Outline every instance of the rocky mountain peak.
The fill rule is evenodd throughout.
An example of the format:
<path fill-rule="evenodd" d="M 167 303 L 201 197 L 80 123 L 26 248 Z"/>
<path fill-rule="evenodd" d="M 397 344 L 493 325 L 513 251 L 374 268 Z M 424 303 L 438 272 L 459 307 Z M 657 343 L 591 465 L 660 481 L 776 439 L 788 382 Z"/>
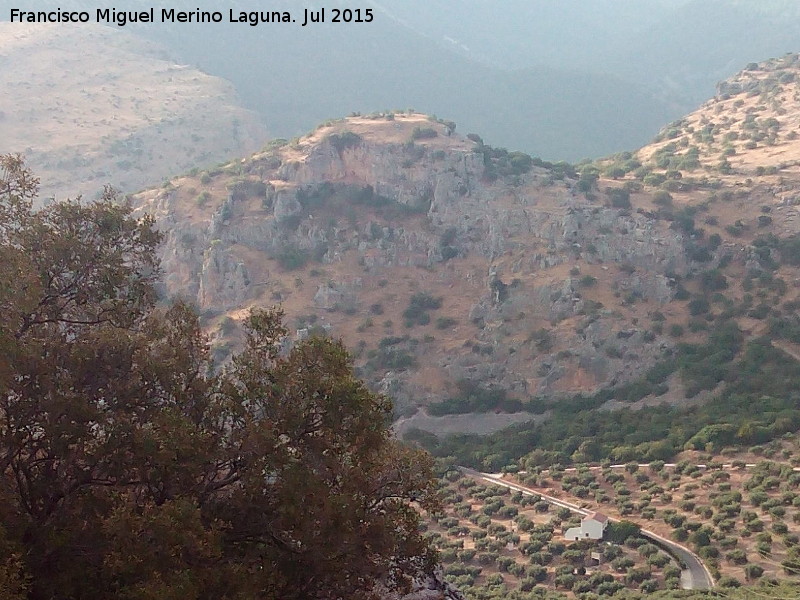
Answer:
<path fill-rule="evenodd" d="M 197 302 L 216 341 L 220 361 L 236 340 L 236 323 L 250 306 L 282 304 L 298 338 L 321 330 L 344 338 L 353 350 L 363 375 L 395 398 L 401 429 L 421 425 L 444 431 L 486 431 L 533 416 L 517 409 L 541 395 L 579 392 L 628 381 L 671 344 L 641 327 L 647 315 L 671 300 L 674 291 L 668 272 L 686 268 L 683 235 L 594 193 L 580 192 L 575 169 L 485 145 L 477 135 L 460 136 L 452 123 L 417 114 L 393 113 L 331 121 L 300 140 L 276 142 L 250 158 L 210 171 L 174 180 L 169 187 L 139 195 L 140 207 L 157 215 L 167 237 L 163 252 L 167 294 L 186 295 Z M 493 409 L 485 415 L 429 415 L 423 407 L 462 393 L 478 394 L 478 410 Z"/>
<path fill-rule="evenodd" d="M 167 237 L 162 251 L 166 294 L 188 296 L 200 307 L 220 362 L 237 345 L 238 323 L 251 307 L 279 304 L 285 309 L 294 340 L 318 333 L 342 337 L 352 350 L 361 376 L 396 400 L 396 431 L 489 432 L 517 422 L 547 418 L 547 409 L 562 398 L 604 390 L 607 407 L 681 402 L 710 387 L 680 383 L 669 360 L 679 342 L 701 343 L 719 323 L 739 314 L 739 324 L 756 334 L 765 328 L 746 308 L 731 312 L 737 303 L 753 304 L 752 295 L 733 283 L 771 260 L 783 264 L 773 275 L 786 282 L 792 268 L 775 241 L 765 250 L 762 241 L 770 233 L 776 241 L 796 234 L 793 205 L 794 165 L 784 164 L 769 173 L 753 170 L 751 141 L 766 152 L 792 149 L 792 114 L 781 115 L 774 143 L 753 133 L 775 130 L 757 118 L 755 131 L 744 120 L 730 131 L 720 124 L 733 122 L 726 107 L 737 98 L 721 96 L 641 150 L 577 165 L 549 162 L 486 145 L 477 134 L 460 135 L 453 123 L 411 112 L 358 115 L 326 123 L 302 139 L 276 141 L 249 158 L 171 181 L 168 186 L 136 196 L 140 209 L 156 215 Z M 715 151 L 735 141 L 728 168 L 713 164 Z M 714 115 L 709 134 L 698 125 Z M 767 100 L 748 96 L 751 103 Z"/>

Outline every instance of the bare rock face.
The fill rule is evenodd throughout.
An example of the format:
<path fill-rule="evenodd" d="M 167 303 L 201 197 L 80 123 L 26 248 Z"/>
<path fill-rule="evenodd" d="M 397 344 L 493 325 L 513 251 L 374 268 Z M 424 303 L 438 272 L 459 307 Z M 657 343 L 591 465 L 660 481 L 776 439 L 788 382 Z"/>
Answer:
<path fill-rule="evenodd" d="M 357 304 L 358 291 L 362 286 L 360 278 L 356 278 L 351 281 L 344 282 L 337 282 L 331 281 L 325 284 L 319 286 L 317 293 L 314 296 L 314 303 L 317 308 L 325 310 L 337 310 L 335 309 L 354 310 Z"/>
<path fill-rule="evenodd" d="M 293 217 L 300 215 L 302 211 L 302 206 L 296 197 L 296 194 L 289 192 L 280 192 L 275 195 L 273 210 L 273 216 L 278 222 L 282 222 Z"/>
<path fill-rule="evenodd" d="M 453 395 L 459 381 L 500 389 L 519 399 L 586 392 L 634 380 L 662 356 L 671 341 L 649 331 L 650 316 L 674 298 L 675 275 L 689 271 L 685 236 L 642 210 L 614 208 L 599 189 L 588 195 L 577 190 L 575 177 L 555 170 L 553 166 L 445 134 L 443 127 L 420 115 L 395 115 L 394 120 L 349 119 L 320 129 L 293 146 L 277 147 L 219 170 L 173 182 L 173 189 L 145 193 L 136 198 L 141 210 L 154 214 L 167 238 L 162 249 L 166 294 L 190 297 L 210 316 L 206 325 L 213 330 L 223 312 L 240 319 L 248 307 L 282 304 L 292 329 L 308 331 L 318 316 L 355 351 L 358 371 L 377 389 L 383 388 L 395 399 L 399 417 Z M 420 307 L 413 303 L 429 297 L 432 304 Z M 436 132 L 420 138 L 417 129 Z"/>
<path fill-rule="evenodd" d="M 204 254 L 200 273 L 198 295 L 198 304 L 202 309 L 211 308 L 219 310 L 229 310 L 240 305 L 247 296 L 250 283 L 246 267 L 243 262 L 237 261 L 234 256 L 223 248 L 221 244 L 216 239 Z"/>
<path fill-rule="evenodd" d="M 385 600 L 464 600 L 464 595 L 451 585 L 445 581 L 441 569 L 437 569 L 432 573 L 421 575 L 415 579 L 412 584 L 412 592 L 401 596 L 387 592 L 381 596 Z"/>
<path fill-rule="evenodd" d="M 464 595 L 445 581 L 439 572 L 418 583 L 420 588 L 402 597 L 402 600 L 464 600 Z"/>

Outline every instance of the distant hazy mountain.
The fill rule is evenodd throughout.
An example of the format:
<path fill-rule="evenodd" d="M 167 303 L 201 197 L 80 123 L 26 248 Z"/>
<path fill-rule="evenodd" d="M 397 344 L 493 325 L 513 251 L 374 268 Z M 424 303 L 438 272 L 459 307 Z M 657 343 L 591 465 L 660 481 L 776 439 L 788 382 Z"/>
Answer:
<path fill-rule="evenodd" d="M 136 30 L 169 45 L 182 58 L 208 72 L 232 80 L 246 106 L 261 113 L 270 131 L 289 138 L 305 132 L 318 122 L 355 111 L 368 112 L 389 108 L 410 107 L 456 120 L 461 131 L 482 131 L 490 143 L 526 150 L 548 158 L 571 159 L 604 154 L 644 143 L 673 115 L 669 105 L 644 87 L 612 76 L 540 64 L 512 72 L 458 53 L 379 10 L 370 25 L 321 25 L 312 30 L 288 25 L 226 26 L 159 25 Z M 284 3 L 284 7 L 297 7 L 297 3 Z M 329 9 L 337 3 L 326 3 Z"/>
<path fill-rule="evenodd" d="M 169 47 L 177 59 L 233 82 L 246 106 L 261 114 L 270 132 L 290 138 L 331 117 L 407 106 L 457 121 L 460 131 L 481 131 L 489 143 L 520 149 L 551 159 L 575 159 L 606 154 L 646 143 L 663 123 L 678 117 L 713 92 L 715 83 L 750 62 L 794 50 L 800 43 L 800 12 L 793 3 L 780 1 L 666 0 L 569 0 L 565 1 L 519 0 L 492 3 L 476 0 L 380 0 L 364 3 L 375 10 L 375 20 L 368 24 L 331 24 L 302 28 L 298 24 L 220 25 L 161 24 L 125 27 L 125 31 L 152 38 Z M 267 8 L 300 12 L 305 8 L 350 6 L 338 0 L 327 2 L 277 0 Z M 169 5 L 190 10 L 197 8 L 220 9 L 207 3 L 176 0 Z M 239 1 L 222 7 L 246 10 L 265 8 Z M 64 0 L 59 6 L 97 7 L 84 0 Z M 116 8 L 149 7 L 143 0 L 129 0 Z M 0 18 L 8 18 L 10 0 L 0 0 Z"/>
<path fill-rule="evenodd" d="M 619 52 L 629 44 L 631 35 L 642 33 L 690 0 L 564 0 L 557 2 L 546 0 L 506 0 L 500 4 L 477 0 L 462 0 L 457 3 L 445 0 L 376 0 L 375 4 L 405 25 L 438 41 L 458 52 L 501 68 L 522 69 L 545 64 L 557 68 L 574 68 L 603 69 L 606 58 Z"/>
<path fill-rule="evenodd" d="M 377 0 L 386 12 L 403 23 L 454 50 L 501 68 L 514 69 L 545 65 L 555 68 L 581 69 L 614 75 L 652 87 L 663 94 L 663 85 L 675 99 L 693 106 L 711 93 L 716 82 L 732 75 L 746 64 L 797 50 L 800 45 L 800 4 L 793 0 L 577 0 L 554 2 L 546 0 L 507 0 L 500 6 L 478 0 L 461 0 L 454 10 L 453 3 L 442 0 Z"/>
<path fill-rule="evenodd" d="M 608 70 L 620 76 L 662 89 L 692 104 L 697 104 L 710 95 L 716 82 L 728 78 L 748 64 L 800 50 L 800 3 L 777 0 L 693 0 L 669 14 L 646 30 L 630 37 L 625 47 L 608 60 Z"/>
<path fill-rule="evenodd" d="M 28 164 L 41 180 L 41 197 L 90 196 L 109 184 L 127 193 L 158 184 L 166 178 L 199 166 L 206 166 L 250 152 L 262 145 L 268 136 L 256 114 L 241 107 L 229 82 L 165 59 L 159 48 L 148 40 L 94 24 L 78 25 L 13 24 L 2 22 L 0 30 L 0 153 L 24 153 Z"/>

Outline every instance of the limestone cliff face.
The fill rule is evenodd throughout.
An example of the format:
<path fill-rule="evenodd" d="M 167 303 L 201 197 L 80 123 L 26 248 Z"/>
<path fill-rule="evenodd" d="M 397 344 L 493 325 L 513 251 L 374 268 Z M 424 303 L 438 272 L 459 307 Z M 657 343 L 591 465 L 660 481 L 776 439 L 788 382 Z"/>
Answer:
<path fill-rule="evenodd" d="M 213 332 L 224 313 L 240 319 L 246 307 L 281 303 L 291 325 L 304 332 L 317 325 L 343 338 L 354 349 L 362 375 L 395 397 L 398 413 L 406 416 L 432 402 L 452 395 L 456 381 L 467 381 L 520 398 L 588 391 L 634 379 L 662 355 L 669 343 L 644 327 L 645 317 L 673 299 L 675 274 L 688 270 L 684 236 L 641 211 L 612 207 L 600 190 L 589 195 L 576 191 L 575 179 L 551 166 L 494 150 L 458 136 L 419 115 L 396 116 L 393 120 L 349 119 L 323 128 L 293 145 L 278 146 L 217 171 L 174 181 L 172 187 L 139 195 L 140 207 L 156 215 L 166 238 L 162 253 L 167 295 L 185 295 L 196 302 Z M 429 306 L 413 308 L 426 295 L 435 301 Z"/>
<path fill-rule="evenodd" d="M 434 573 L 422 576 L 413 582 L 413 588 L 410 593 L 399 598 L 388 595 L 385 596 L 385 600 L 464 600 L 463 594 L 450 584 L 445 581 L 442 571 L 437 569 Z"/>

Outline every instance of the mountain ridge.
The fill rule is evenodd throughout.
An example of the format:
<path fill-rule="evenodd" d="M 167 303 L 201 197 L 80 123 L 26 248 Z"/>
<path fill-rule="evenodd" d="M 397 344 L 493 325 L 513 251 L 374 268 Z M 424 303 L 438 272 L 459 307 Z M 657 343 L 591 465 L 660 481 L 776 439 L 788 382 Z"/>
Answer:
<path fill-rule="evenodd" d="M 513 422 L 542 421 L 575 395 L 598 394 L 595 407 L 699 406 L 732 388 L 724 375 L 740 351 L 727 354 L 713 371 L 693 372 L 684 356 L 712 340 L 755 340 L 773 331 L 779 321 L 789 327 L 796 298 L 793 241 L 798 232 L 789 196 L 800 183 L 797 163 L 755 164 L 760 152 L 795 153 L 794 90 L 797 58 L 786 57 L 750 68 L 721 86 L 722 94 L 688 117 L 665 128 L 652 146 L 592 163 L 550 163 L 486 145 L 477 135 L 459 136 L 454 123 L 412 112 L 360 115 L 329 122 L 294 142 L 277 141 L 260 153 L 217 170 L 174 180 L 171 187 L 139 195 L 137 203 L 162 219 L 168 238 L 165 254 L 166 293 L 188 295 L 204 313 L 221 361 L 235 342 L 236 323 L 252 305 L 283 303 L 297 339 L 316 332 L 342 336 L 353 350 L 360 375 L 396 400 L 396 415 L 404 433 L 422 424 L 428 431 L 489 433 Z M 727 88 L 738 81 L 748 99 L 740 106 Z M 728 149 L 734 124 L 742 132 L 732 155 Z M 782 134 L 770 137 L 771 118 L 777 118 Z M 723 119 L 725 123 L 697 126 L 704 119 Z"/>

